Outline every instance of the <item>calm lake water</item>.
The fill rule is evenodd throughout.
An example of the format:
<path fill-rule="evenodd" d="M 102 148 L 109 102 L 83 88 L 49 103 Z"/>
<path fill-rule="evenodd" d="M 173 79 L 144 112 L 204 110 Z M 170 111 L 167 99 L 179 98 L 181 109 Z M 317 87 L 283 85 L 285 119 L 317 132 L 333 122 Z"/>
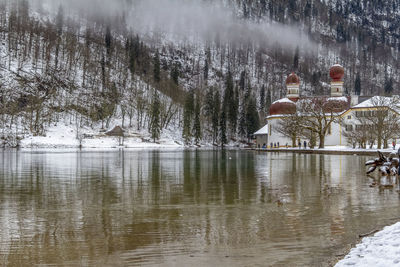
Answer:
<path fill-rule="evenodd" d="M 364 156 L 305 155 L 295 154 L 272 154 L 243 151 L 125 151 L 54 152 L 38 151 L 0 151 L 0 265 L 17 266 L 45 265 L 68 266 L 132 266 L 140 265 L 189 266 L 326 266 L 329 258 L 343 252 L 343 248 L 356 240 L 358 235 L 390 223 L 400 214 L 399 193 L 395 190 L 381 190 L 369 187 L 372 180 L 365 175 Z"/>

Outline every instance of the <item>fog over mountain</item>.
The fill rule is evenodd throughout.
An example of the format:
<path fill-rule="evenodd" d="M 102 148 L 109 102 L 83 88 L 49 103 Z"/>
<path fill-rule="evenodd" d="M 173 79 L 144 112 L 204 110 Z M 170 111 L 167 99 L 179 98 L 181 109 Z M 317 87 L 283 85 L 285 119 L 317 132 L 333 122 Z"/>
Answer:
<path fill-rule="evenodd" d="M 124 18 L 129 28 L 142 35 L 150 37 L 155 36 L 169 35 L 174 39 L 182 40 L 189 39 L 196 41 L 213 41 L 217 39 L 224 43 L 234 43 L 239 45 L 251 41 L 263 46 L 280 45 L 284 48 L 293 49 L 298 46 L 308 49 L 313 49 L 317 46 L 310 41 L 307 35 L 300 27 L 284 25 L 280 23 L 261 20 L 256 22 L 239 18 L 236 10 L 222 1 L 165 0 L 118 0 L 114 1 L 100 0 L 88 0 L 84 1 L 74 0 L 30 0 L 33 7 L 38 10 L 48 10 L 53 16 L 61 5 L 67 14 L 84 13 L 90 16 L 100 16 L 106 20 L 118 15 Z"/>

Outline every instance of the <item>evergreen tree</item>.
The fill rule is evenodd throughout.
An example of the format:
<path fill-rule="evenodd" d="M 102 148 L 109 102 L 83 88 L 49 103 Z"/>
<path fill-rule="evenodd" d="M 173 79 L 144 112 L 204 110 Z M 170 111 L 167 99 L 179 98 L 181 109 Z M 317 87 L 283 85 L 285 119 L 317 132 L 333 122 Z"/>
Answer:
<path fill-rule="evenodd" d="M 242 100 L 241 110 L 239 118 L 239 132 L 240 136 L 244 137 L 247 136 L 248 121 L 247 120 L 247 112 L 250 98 L 251 88 L 250 86 L 249 86 L 246 91 L 244 96 Z"/>
<path fill-rule="evenodd" d="M 308 1 L 307 1 L 304 7 L 304 9 L 303 13 L 305 18 L 309 18 L 311 14 L 311 3 Z"/>
<path fill-rule="evenodd" d="M 60 5 L 58 11 L 57 15 L 56 16 L 56 27 L 58 36 L 61 36 L 63 31 L 64 19 L 64 10 L 62 6 L 63 5 Z"/>
<path fill-rule="evenodd" d="M 153 75 L 154 77 L 154 81 L 157 83 L 159 83 L 161 79 L 160 76 L 160 60 L 159 53 L 157 50 L 154 58 L 154 71 Z"/>
<path fill-rule="evenodd" d="M 355 94 L 359 96 L 361 93 L 361 82 L 360 75 L 359 71 L 356 75 L 355 84 Z"/>
<path fill-rule="evenodd" d="M 233 113 L 232 118 L 234 118 L 234 123 L 233 128 L 235 129 L 234 132 L 236 133 L 237 124 L 239 112 L 240 97 L 238 88 L 236 85 L 234 92 L 233 107 L 232 111 L 234 114 Z"/>
<path fill-rule="evenodd" d="M 177 86 L 179 83 L 179 78 L 180 74 L 179 71 L 178 64 L 174 64 L 173 69 L 171 71 L 171 78 Z"/>
<path fill-rule="evenodd" d="M 155 89 L 153 95 L 153 100 L 151 104 L 150 123 L 150 130 L 151 136 L 154 142 L 159 139 L 161 132 L 161 124 L 160 120 L 161 112 L 160 107 L 161 105 L 159 97 Z"/>
<path fill-rule="evenodd" d="M 242 91 L 246 90 L 245 89 L 246 83 L 246 72 L 244 71 L 242 71 L 240 77 L 239 86 Z"/>
<path fill-rule="evenodd" d="M 243 4 L 243 17 L 244 19 L 248 19 L 249 17 L 249 11 L 245 2 Z"/>
<path fill-rule="evenodd" d="M 107 53 L 108 57 L 111 53 L 112 41 L 112 36 L 110 26 L 108 26 L 106 27 L 105 42 Z"/>
<path fill-rule="evenodd" d="M 232 76 L 230 72 L 228 72 L 226 83 L 225 95 L 224 96 L 223 104 L 227 111 L 225 115 L 226 115 L 230 126 L 230 128 L 233 134 L 236 133 L 237 119 L 237 106 L 235 102 L 234 86 Z"/>
<path fill-rule="evenodd" d="M 221 147 L 224 147 L 225 144 L 227 144 L 226 129 L 226 107 L 223 105 L 221 113 L 220 122 L 220 131 L 219 135 L 220 137 L 220 141 Z"/>
<path fill-rule="evenodd" d="M 250 138 L 251 135 L 259 129 L 259 115 L 257 109 L 256 99 L 254 97 L 250 97 L 247 108 L 246 113 L 246 130 L 247 138 Z"/>
<path fill-rule="evenodd" d="M 262 17 L 266 15 L 267 8 L 267 4 L 266 0 L 260 0 L 260 17 Z"/>
<path fill-rule="evenodd" d="M 129 59 L 129 63 L 128 65 L 131 75 L 133 75 L 135 71 L 135 58 L 134 45 L 134 41 L 132 37 L 129 37 L 126 42 L 126 51 Z"/>
<path fill-rule="evenodd" d="M 393 79 L 391 76 L 390 78 L 386 78 L 385 81 L 384 90 L 386 95 L 391 95 L 391 94 L 393 90 Z"/>
<path fill-rule="evenodd" d="M 297 46 L 295 51 L 293 63 L 293 68 L 296 72 L 298 70 L 299 64 L 299 46 Z"/>
<path fill-rule="evenodd" d="M 214 89 L 215 88 L 211 87 L 207 89 L 204 102 L 204 112 L 205 116 L 210 124 L 212 123 L 212 119 L 214 111 Z"/>
<path fill-rule="evenodd" d="M 247 105 L 246 103 L 242 103 L 242 105 L 240 111 L 239 119 L 238 132 L 241 137 L 244 137 L 246 134 L 246 109 Z"/>
<path fill-rule="evenodd" d="M 265 102 L 265 109 L 268 113 L 270 107 L 272 103 L 271 92 L 272 91 L 268 90 Z"/>
<path fill-rule="evenodd" d="M 215 93 L 213 101 L 214 102 L 213 107 L 212 121 L 213 137 L 213 141 L 214 143 L 217 142 L 219 122 L 220 110 L 220 95 L 218 89 Z"/>
<path fill-rule="evenodd" d="M 62 5 L 60 5 L 56 17 L 56 23 L 55 21 L 57 33 L 57 38 L 55 54 L 55 67 L 57 70 L 58 64 L 59 52 L 60 48 L 61 38 L 63 32 L 64 18 L 64 13 Z"/>
<path fill-rule="evenodd" d="M 336 31 L 337 35 L 336 38 L 337 42 L 341 43 L 345 43 L 347 38 L 347 33 L 346 35 L 345 29 L 342 23 L 341 22 L 337 24 Z"/>
<path fill-rule="evenodd" d="M 207 59 L 205 60 L 204 73 L 204 80 L 206 81 L 208 80 L 209 70 L 209 64 Z"/>
<path fill-rule="evenodd" d="M 294 15 L 297 9 L 296 0 L 289 0 L 288 3 L 288 12 L 290 16 L 294 17 Z"/>
<path fill-rule="evenodd" d="M 183 123 L 183 131 L 182 135 L 184 139 L 184 141 L 186 145 L 190 143 L 191 142 L 192 134 L 191 129 L 192 121 L 194 110 L 194 94 L 193 90 L 190 90 L 187 94 L 185 100 L 184 106 Z"/>
<path fill-rule="evenodd" d="M 196 102 L 194 112 L 194 121 L 193 132 L 195 140 L 196 146 L 197 144 L 198 146 L 202 136 L 201 133 L 201 128 L 200 115 L 201 109 L 200 98 L 198 95 L 196 98 Z"/>
<path fill-rule="evenodd" d="M 260 106 L 260 110 L 265 110 L 265 85 L 262 85 L 260 92 L 260 98 L 259 102 Z"/>

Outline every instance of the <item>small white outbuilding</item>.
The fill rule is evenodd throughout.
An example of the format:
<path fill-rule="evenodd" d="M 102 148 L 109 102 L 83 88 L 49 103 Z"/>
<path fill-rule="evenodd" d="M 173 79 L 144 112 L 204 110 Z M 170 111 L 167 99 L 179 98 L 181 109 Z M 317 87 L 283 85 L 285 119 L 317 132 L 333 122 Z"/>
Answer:
<path fill-rule="evenodd" d="M 268 145 L 268 124 L 266 124 L 266 125 L 253 134 L 255 138 L 256 142 L 256 147 L 259 148 L 266 148 Z"/>

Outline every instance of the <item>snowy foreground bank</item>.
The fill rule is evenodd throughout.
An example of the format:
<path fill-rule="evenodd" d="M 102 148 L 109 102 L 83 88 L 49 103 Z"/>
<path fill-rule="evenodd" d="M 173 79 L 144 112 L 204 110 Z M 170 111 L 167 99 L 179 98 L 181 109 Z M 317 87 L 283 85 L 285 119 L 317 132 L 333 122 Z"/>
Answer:
<path fill-rule="evenodd" d="M 363 238 L 361 243 L 351 250 L 349 254 L 335 265 L 336 267 L 351 266 L 400 266 L 400 222 L 396 223 L 396 224 L 386 227 L 381 231 L 372 236 Z"/>

